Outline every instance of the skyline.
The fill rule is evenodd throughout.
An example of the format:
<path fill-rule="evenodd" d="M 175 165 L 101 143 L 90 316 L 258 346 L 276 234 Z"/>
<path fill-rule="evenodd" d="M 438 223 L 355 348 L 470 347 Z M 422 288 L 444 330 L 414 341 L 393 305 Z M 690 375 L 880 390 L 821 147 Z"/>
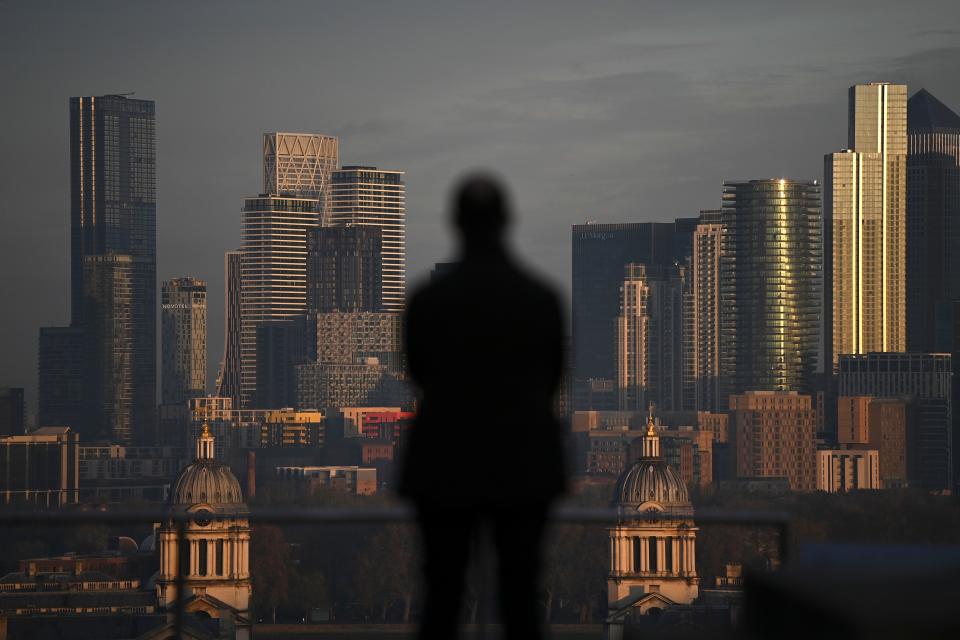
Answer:
<path fill-rule="evenodd" d="M 343 164 L 368 164 L 405 171 L 408 190 L 408 280 L 415 284 L 453 249 L 442 223 L 453 177 L 473 167 L 492 167 L 507 178 L 516 202 L 520 254 L 570 294 L 570 225 L 589 219 L 607 222 L 667 221 L 719 206 L 723 180 L 780 176 L 821 179 L 822 157 L 845 139 L 846 88 L 858 82 L 906 82 L 911 94 L 924 87 L 953 109 L 960 103 L 960 88 L 949 72 L 960 51 L 952 42 L 958 9 L 947 4 L 925 13 L 899 7 L 861 34 L 856 9 L 832 6 L 828 24 L 816 10 L 785 9 L 779 20 L 797 27 L 776 26 L 771 10 L 631 8 L 575 20 L 582 7 L 554 7 L 542 22 L 531 7 L 516 8 L 507 20 L 450 7 L 435 12 L 428 6 L 383 7 L 367 32 L 346 26 L 364 17 L 337 7 L 292 6 L 276 14 L 255 6 L 224 14 L 212 5 L 154 16 L 147 8 L 102 5 L 90 13 L 2 3 L 0 61 L 12 98 L 3 104 L 4 121 L 20 123 L 0 133 L 0 172 L 7 197 L 0 251 L 6 272 L 0 295 L 17 303 L 18 314 L 5 314 L 0 331 L 5 358 L 0 385 L 26 386 L 31 413 L 36 401 L 36 327 L 65 324 L 69 314 L 68 98 L 131 90 L 157 104 L 158 176 L 158 280 L 190 275 L 210 282 L 210 300 L 223 300 L 222 253 L 239 245 L 241 200 L 259 187 L 260 136 L 270 130 L 303 130 L 340 137 Z M 269 32 L 286 19 L 289 48 L 279 52 L 246 46 L 251 30 Z M 222 305 L 212 303 L 209 316 L 210 382 L 222 355 Z M 36 48 L 39 33 L 55 34 L 60 48 Z M 754 35 L 750 47 L 738 44 L 742 29 Z M 346 64 L 330 51 L 355 51 Z M 496 33 L 495 47 L 483 40 L 484 33 Z M 257 78 L 267 78 L 264 91 L 255 88 Z M 111 47 L 90 36 L 110 36 Z M 303 21 L 287 20 L 299 10 Z M 16 268 L 30 258 L 31 269 Z"/>

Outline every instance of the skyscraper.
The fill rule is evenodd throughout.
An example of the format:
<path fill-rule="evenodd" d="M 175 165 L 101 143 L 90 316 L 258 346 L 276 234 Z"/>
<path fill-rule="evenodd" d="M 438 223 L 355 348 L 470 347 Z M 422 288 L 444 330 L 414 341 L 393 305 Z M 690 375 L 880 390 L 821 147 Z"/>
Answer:
<path fill-rule="evenodd" d="M 820 189 L 819 183 L 784 179 L 724 182 L 722 226 L 720 338 L 722 397 L 749 391 L 810 391 L 815 370 L 819 339 L 822 284 L 821 262 Z"/>
<path fill-rule="evenodd" d="M 307 309 L 310 314 L 337 312 L 375 312 L 380 310 L 382 305 L 382 286 L 381 231 L 379 227 L 348 224 L 340 226 L 328 226 L 309 229 L 307 239 Z"/>
<path fill-rule="evenodd" d="M 130 397 L 121 403 L 130 407 L 111 414 L 127 425 L 113 424 L 127 438 L 149 438 L 153 434 L 156 410 L 156 279 L 155 102 L 114 95 L 70 98 L 71 213 L 71 326 L 89 326 L 88 339 L 97 340 L 104 336 L 104 329 L 112 325 L 118 329 L 109 331 L 110 336 L 129 331 L 129 344 L 117 350 L 118 345 L 88 345 L 101 356 L 128 350 L 124 365 L 109 379 L 101 372 L 83 376 L 86 381 L 99 380 L 112 389 L 93 389 L 91 393 L 100 398 L 114 397 L 114 390 L 127 389 Z M 99 278 L 124 280 L 127 291 L 115 299 L 129 298 L 129 305 L 98 304 L 91 307 L 83 298 L 96 289 L 105 292 L 103 280 L 91 288 L 84 280 L 87 273 Z M 121 310 L 129 318 L 95 317 L 88 315 L 94 308 L 103 314 Z M 72 420 L 94 425 L 95 416 L 74 416 Z M 111 256 L 99 261 L 87 262 L 92 256 Z M 130 380 L 118 380 L 121 370 Z"/>
<path fill-rule="evenodd" d="M 832 340 L 825 340 L 825 347 L 835 368 L 839 355 L 861 353 L 906 350 L 906 156 L 907 86 L 884 83 L 866 84 L 849 88 L 848 149 L 825 156 L 824 181 L 825 240 L 829 245 L 826 251 L 827 300 L 830 304 Z"/>
<path fill-rule="evenodd" d="M 615 380 L 617 374 L 616 333 L 616 321 L 619 311 L 619 290 L 623 280 L 624 268 L 627 263 L 641 263 L 650 267 L 684 261 L 690 246 L 692 230 L 681 219 L 674 223 L 625 223 L 607 224 L 587 223 L 572 226 L 572 328 L 574 385 L 583 385 L 590 379 Z M 577 409 L 590 409 L 579 402 Z"/>
<path fill-rule="evenodd" d="M 691 298 L 690 305 L 692 311 L 691 330 L 692 336 L 691 343 L 695 404 L 696 410 L 714 412 L 725 410 L 726 406 L 721 406 L 719 382 L 720 366 L 720 264 L 722 233 L 721 210 L 702 211 L 693 235 L 690 277 Z"/>
<path fill-rule="evenodd" d="M 258 197 L 247 198 L 242 212 L 241 285 L 241 337 L 240 366 L 241 402 L 245 407 L 254 402 L 256 382 L 256 328 L 261 322 L 281 321 L 306 314 L 307 231 L 322 224 L 328 208 L 330 175 L 339 164 L 338 139 L 329 136 L 310 134 L 268 133 L 264 135 L 263 162 L 264 192 Z"/>
<path fill-rule="evenodd" d="M 135 324 L 134 314 L 136 277 L 134 258 L 127 254 L 84 255 L 83 264 L 83 325 L 87 338 L 84 380 L 90 387 L 88 395 L 92 403 L 90 421 L 82 428 L 77 429 L 83 441 L 109 441 L 131 445 L 134 441 L 134 424 L 142 431 L 137 436 L 151 439 L 153 434 L 144 432 L 144 423 L 134 423 L 134 358 Z"/>
<path fill-rule="evenodd" d="M 223 357 L 217 381 L 217 397 L 231 397 L 235 406 L 240 407 L 241 389 L 241 279 L 241 250 L 226 251 L 224 262 L 224 339 Z"/>
<path fill-rule="evenodd" d="M 926 90 L 922 88 L 908 100 L 907 113 L 907 260 L 907 346 L 910 351 L 928 352 L 941 349 L 934 344 L 935 321 L 938 305 L 943 306 L 960 299 L 960 280 L 956 276 L 960 271 L 960 117 Z"/>
<path fill-rule="evenodd" d="M 186 404 L 189 399 L 206 395 L 207 357 L 206 331 L 207 315 L 206 282 L 193 278 L 178 278 L 162 282 L 162 404 Z"/>
<path fill-rule="evenodd" d="M 25 412 L 24 391 L 23 387 L 0 387 L 0 436 L 19 435 L 24 434 L 26 429 Z"/>
<path fill-rule="evenodd" d="M 81 327 L 41 327 L 39 332 L 38 351 L 38 426 L 68 426 L 78 433 L 90 433 L 90 422 L 92 418 L 91 401 L 87 394 L 89 390 L 89 380 L 86 373 L 88 352 L 86 331 Z"/>
<path fill-rule="evenodd" d="M 378 169 L 370 166 L 346 166 L 331 174 L 330 213 L 326 220 L 333 225 L 351 225 L 375 227 L 381 232 L 381 265 L 382 310 L 389 312 L 402 312 L 405 302 L 405 195 L 404 172 Z"/>
<path fill-rule="evenodd" d="M 683 306 L 686 270 L 682 265 L 648 267 L 642 264 L 631 263 L 626 265 L 621 292 L 621 310 L 617 322 L 617 381 L 620 409 L 626 411 L 642 411 L 652 402 L 659 411 L 683 411 Z"/>

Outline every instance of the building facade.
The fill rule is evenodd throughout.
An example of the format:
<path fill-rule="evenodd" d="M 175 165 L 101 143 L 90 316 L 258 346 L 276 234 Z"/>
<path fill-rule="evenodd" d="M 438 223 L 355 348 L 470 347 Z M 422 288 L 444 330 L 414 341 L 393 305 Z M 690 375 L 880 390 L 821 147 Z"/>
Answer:
<path fill-rule="evenodd" d="M 309 314 L 337 312 L 377 312 L 382 310 L 382 232 L 379 227 L 346 224 L 341 226 L 329 226 L 310 229 L 307 238 L 307 308 Z"/>
<path fill-rule="evenodd" d="M 78 458 L 78 434 L 67 427 L 48 427 L 40 428 L 27 435 L 0 436 L 0 502 L 5 505 L 44 507 L 60 507 L 76 503 L 78 499 L 79 471 Z"/>
<path fill-rule="evenodd" d="M 90 432 L 93 428 L 90 424 L 91 409 L 87 389 L 88 380 L 86 376 L 87 350 L 86 331 L 80 327 L 42 327 L 39 332 L 38 357 L 38 425 L 66 425 L 78 432 Z"/>
<path fill-rule="evenodd" d="M 922 88 L 907 101 L 907 229 L 907 293 L 907 349 L 913 352 L 931 352 L 942 348 L 935 344 L 936 317 L 955 300 L 960 300 L 960 280 L 954 276 L 960 271 L 960 116 Z"/>
<path fill-rule="evenodd" d="M 241 393 L 241 323 L 242 317 L 241 294 L 241 250 L 225 252 L 224 269 L 224 341 L 223 354 L 216 386 L 216 395 L 220 397 L 231 397 L 240 407 Z"/>
<path fill-rule="evenodd" d="M 850 86 L 849 93 L 848 144 L 846 150 L 825 155 L 824 178 L 824 213 L 827 248 L 825 269 L 829 283 L 827 300 L 832 317 L 831 324 L 832 340 L 826 343 L 834 369 L 840 355 L 906 350 L 906 266 L 907 86 L 885 83 Z"/>
<path fill-rule="evenodd" d="M 129 326 L 129 363 L 122 366 L 129 371 L 129 381 L 121 384 L 130 390 L 128 437 L 149 439 L 154 432 L 157 397 L 156 388 L 156 164 L 155 102 L 111 95 L 98 97 L 76 97 L 70 99 L 71 239 L 71 326 L 92 325 L 99 328 L 88 337 L 95 341 L 100 339 L 103 328 L 115 324 Z M 124 259 L 129 302 L 122 307 L 99 306 L 96 311 L 107 314 L 118 313 L 124 316 L 92 317 L 85 299 L 90 288 L 86 281 L 91 257 L 114 255 L 103 260 L 117 262 Z M 92 373 L 101 383 L 113 388 L 118 382 Z M 112 346 L 100 344 L 92 348 L 102 354 L 116 349 Z M 114 396 L 114 390 L 105 388 L 94 392 L 103 397 Z"/>
<path fill-rule="evenodd" d="M 206 329 L 207 325 L 207 290 L 205 281 L 193 278 L 178 278 L 162 282 L 162 319 L 162 404 L 185 404 L 190 398 L 206 395 L 207 357 Z"/>
<path fill-rule="evenodd" d="M 694 408 L 698 411 L 716 412 L 721 410 L 719 381 L 720 367 L 720 263 L 722 236 L 721 210 L 702 211 L 693 235 L 690 275 L 691 343 L 694 389 Z"/>
<path fill-rule="evenodd" d="M 908 427 L 912 433 L 908 434 L 908 457 L 909 475 L 923 489 L 938 490 L 951 488 L 953 484 L 952 377 L 952 359 L 950 354 L 885 352 L 878 353 L 842 355 L 838 362 L 838 390 L 840 396 L 869 396 L 879 398 L 903 398 L 907 401 L 911 415 Z"/>
<path fill-rule="evenodd" d="M 817 450 L 817 490 L 832 493 L 840 493 L 858 490 L 874 490 L 882 488 L 879 469 L 879 452 L 875 450 L 833 449 Z"/>
<path fill-rule="evenodd" d="M 378 228 L 381 236 L 381 307 L 384 311 L 398 313 L 405 308 L 405 228 L 406 214 L 404 172 L 365 166 L 345 166 L 331 174 L 330 203 L 330 214 L 326 220 L 333 225 L 351 225 Z"/>
<path fill-rule="evenodd" d="M 724 183 L 722 219 L 723 224 L 720 293 L 720 363 L 723 400 L 730 395 L 753 391 L 811 391 L 817 363 L 821 314 L 822 276 L 821 266 L 822 254 L 820 208 L 820 187 L 817 182 L 782 179 Z"/>
<path fill-rule="evenodd" d="M 730 396 L 730 427 L 735 443 L 735 469 L 737 478 L 787 478 L 793 491 L 814 491 L 817 486 L 816 431 L 817 416 L 810 396 L 794 392 L 754 391 Z"/>
<path fill-rule="evenodd" d="M 593 380 L 615 381 L 617 374 L 616 331 L 619 308 L 619 288 L 623 281 L 624 266 L 629 263 L 641 263 L 651 267 L 656 265 L 667 266 L 683 261 L 689 252 L 692 229 L 684 218 L 672 223 L 621 223 L 609 224 L 587 223 L 572 226 L 572 361 L 576 410 L 599 409 L 604 407 L 583 404 L 593 395 L 579 389 Z"/>
<path fill-rule="evenodd" d="M 26 417 L 24 393 L 24 387 L 0 387 L 0 436 L 13 435 L 23 435 L 26 431 Z"/>

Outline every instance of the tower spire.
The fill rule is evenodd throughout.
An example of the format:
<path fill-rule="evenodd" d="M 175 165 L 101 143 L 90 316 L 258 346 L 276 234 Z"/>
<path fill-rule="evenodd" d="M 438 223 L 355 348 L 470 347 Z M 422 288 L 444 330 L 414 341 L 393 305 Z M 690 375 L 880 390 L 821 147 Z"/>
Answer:
<path fill-rule="evenodd" d="M 660 458 L 659 438 L 655 419 L 653 413 L 654 406 L 652 402 L 648 406 L 648 411 L 647 430 L 643 438 L 643 458 Z"/>
<path fill-rule="evenodd" d="M 214 460 L 214 444 L 215 440 L 210 430 L 208 422 L 206 420 L 203 425 L 201 433 L 197 440 L 197 461 Z"/>

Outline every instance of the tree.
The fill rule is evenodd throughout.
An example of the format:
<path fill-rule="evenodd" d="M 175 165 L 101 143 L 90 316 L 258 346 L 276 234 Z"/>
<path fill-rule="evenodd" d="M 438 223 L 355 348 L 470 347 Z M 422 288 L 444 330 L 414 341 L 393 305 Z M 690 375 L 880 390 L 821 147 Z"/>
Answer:
<path fill-rule="evenodd" d="M 292 576 L 291 582 L 293 586 L 290 595 L 290 604 L 302 610 L 304 619 L 309 621 L 311 609 L 319 605 L 328 603 L 328 590 L 326 577 L 319 571 L 295 571 Z"/>
<path fill-rule="evenodd" d="M 411 525 L 389 524 L 373 537 L 359 555 L 356 577 L 356 592 L 371 609 L 379 605 L 381 620 L 386 621 L 390 606 L 399 601 L 403 607 L 402 620 L 406 623 L 410 622 L 413 602 L 418 577 L 416 559 L 418 555 L 415 545 L 414 533 Z"/>
<path fill-rule="evenodd" d="M 251 536 L 250 562 L 253 587 L 254 608 L 258 611 L 270 611 L 272 622 L 276 622 L 277 607 L 287 602 L 291 572 L 291 561 L 289 547 L 280 528 L 272 525 L 259 524 L 253 526 Z"/>

